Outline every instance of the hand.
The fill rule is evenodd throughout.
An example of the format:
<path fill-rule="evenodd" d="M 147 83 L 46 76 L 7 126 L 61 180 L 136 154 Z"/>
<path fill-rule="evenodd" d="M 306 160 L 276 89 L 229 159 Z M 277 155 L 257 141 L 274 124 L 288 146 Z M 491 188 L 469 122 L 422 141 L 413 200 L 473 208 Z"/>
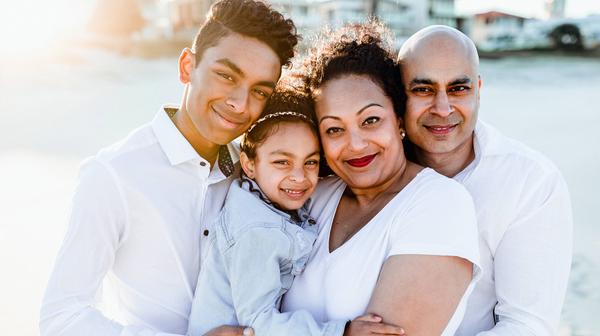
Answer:
<path fill-rule="evenodd" d="M 400 327 L 389 324 L 383 323 L 383 319 L 381 317 L 374 314 L 366 314 L 356 318 L 347 325 L 344 332 L 344 336 L 377 335 L 393 335 L 404 336 L 405 334 L 404 330 Z"/>
<path fill-rule="evenodd" d="M 204 336 L 254 336 L 254 332 L 252 328 L 248 327 L 234 326 L 220 326 L 209 331 L 208 333 L 204 334 Z"/>

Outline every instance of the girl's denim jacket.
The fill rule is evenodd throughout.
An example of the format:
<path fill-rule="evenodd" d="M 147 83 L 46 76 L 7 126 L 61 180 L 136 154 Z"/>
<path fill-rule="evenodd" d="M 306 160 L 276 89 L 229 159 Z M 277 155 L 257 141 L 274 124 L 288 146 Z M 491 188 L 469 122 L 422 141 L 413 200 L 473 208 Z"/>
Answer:
<path fill-rule="evenodd" d="M 322 323 L 315 321 L 311 314 L 304 310 L 292 312 L 280 313 L 279 309 L 282 296 L 291 286 L 294 276 L 302 273 L 317 235 L 316 221 L 309 216 L 306 203 L 303 208 L 298 210 L 298 216 L 293 216 L 276 208 L 262 200 L 259 194 L 265 199 L 258 186 L 251 180 L 245 179 L 243 184 L 239 178 L 231 184 L 224 206 L 214 226 L 210 249 L 202 263 L 189 320 L 188 335 L 202 335 L 214 328 L 223 325 L 251 326 L 257 336 L 272 335 L 297 335 L 301 336 L 320 335 L 343 335 L 346 320 L 339 320 Z"/>

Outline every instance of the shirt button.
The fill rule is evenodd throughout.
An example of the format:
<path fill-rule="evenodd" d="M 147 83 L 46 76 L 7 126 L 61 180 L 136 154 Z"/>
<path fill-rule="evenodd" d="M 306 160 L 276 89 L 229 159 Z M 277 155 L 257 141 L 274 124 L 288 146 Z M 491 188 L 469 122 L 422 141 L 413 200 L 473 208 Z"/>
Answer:
<path fill-rule="evenodd" d="M 209 234 L 209 230 L 207 229 L 206 229 L 203 231 L 203 235 L 206 236 L 210 235 Z"/>
<path fill-rule="evenodd" d="M 200 164 L 203 168 L 204 167 L 206 166 L 206 162 L 202 161 L 201 160 Z"/>
<path fill-rule="evenodd" d="M 316 224 L 316 221 L 314 219 L 310 218 L 308 221 L 309 224 L 312 225 Z"/>

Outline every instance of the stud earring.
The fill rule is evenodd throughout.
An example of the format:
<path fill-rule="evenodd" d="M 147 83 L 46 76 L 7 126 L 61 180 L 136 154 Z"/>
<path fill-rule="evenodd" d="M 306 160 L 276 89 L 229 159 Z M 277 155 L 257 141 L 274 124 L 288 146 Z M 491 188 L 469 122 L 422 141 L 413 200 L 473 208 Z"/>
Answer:
<path fill-rule="evenodd" d="M 406 135 L 406 133 L 404 129 L 400 129 L 400 133 L 402 141 L 404 139 Z"/>

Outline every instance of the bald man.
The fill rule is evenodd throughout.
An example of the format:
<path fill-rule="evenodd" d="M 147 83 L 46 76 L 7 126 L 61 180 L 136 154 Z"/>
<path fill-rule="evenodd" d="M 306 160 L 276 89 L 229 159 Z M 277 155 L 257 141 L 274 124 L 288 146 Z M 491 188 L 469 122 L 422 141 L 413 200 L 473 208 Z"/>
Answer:
<path fill-rule="evenodd" d="M 472 41 L 458 30 L 444 26 L 430 26 L 416 33 L 405 42 L 399 53 L 403 81 L 408 98 L 404 121 L 408 137 L 414 145 L 414 156 L 418 162 L 460 182 L 468 189 L 474 199 L 478 217 L 481 257 L 484 274 L 471 296 L 465 317 L 456 335 L 482 336 L 503 335 L 556 335 L 569 274 L 572 254 L 572 218 L 570 200 L 566 184 L 557 168 L 540 154 L 513 140 L 507 138 L 489 125 L 477 119 L 482 85 L 477 51 Z M 519 122 L 517 113 L 514 122 Z"/>

